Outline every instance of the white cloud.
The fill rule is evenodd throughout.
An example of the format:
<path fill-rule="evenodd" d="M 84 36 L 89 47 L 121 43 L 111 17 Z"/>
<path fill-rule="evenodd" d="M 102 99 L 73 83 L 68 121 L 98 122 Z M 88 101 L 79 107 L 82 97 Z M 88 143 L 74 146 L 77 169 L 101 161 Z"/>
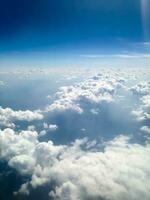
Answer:
<path fill-rule="evenodd" d="M 121 200 L 132 199 L 141 199 L 141 197 L 148 200 L 150 196 L 149 194 L 150 188 L 147 184 L 149 184 L 149 180 L 144 176 L 149 172 L 147 165 L 149 161 L 148 154 L 150 151 L 150 147 L 143 147 L 137 144 L 133 145 L 128 144 L 125 137 L 121 137 L 123 138 L 118 138 L 106 146 L 104 153 L 100 152 L 82 152 L 80 147 L 76 147 L 72 157 L 69 157 L 67 153 L 60 162 L 57 163 L 53 169 L 56 177 L 58 177 L 59 186 L 56 189 L 55 193 L 52 193 L 54 197 L 59 197 L 59 199 L 97 199 L 99 198 Z M 80 150 L 80 155 L 76 152 Z"/>
<path fill-rule="evenodd" d="M 17 155 L 10 159 L 8 163 L 9 165 L 10 166 L 14 168 L 20 172 L 20 173 L 24 175 L 25 173 L 25 175 L 28 174 L 32 174 L 33 171 L 35 166 L 35 159 L 32 157 L 27 155 L 23 155 L 24 154 L 20 155 Z"/>
<path fill-rule="evenodd" d="M 49 130 L 50 131 L 54 131 L 58 129 L 58 126 L 55 124 L 50 124 L 44 123 L 43 125 L 45 129 Z"/>
<path fill-rule="evenodd" d="M 133 93 L 133 94 L 140 95 L 141 96 L 150 94 L 150 82 L 148 82 L 144 81 L 146 82 L 141 82 L 134 86 L 130 89 Z"/>
<path fill-rule="evenodd" d="M 46 136 L 44 135 L 48 134 L 48 132 L 53 132 L 57 130 L 58 128 L 59 127 L 55 124 L 50 124 L 44 123 L 43 125 L 44 129 L 45 130 L 43 130 L 39 133 L 39 137 Z"/>
<path fill-rule="evenodd" d="M 149 95 L 146 95 L 141 98 L 141 99 L 143 106 L 142 104 L 143 108 L 150 109 L 150 93 L 149 91 Z"/>
<path fill-rule="evenodd" d="M 26 121 L 30 122 L 36 120 L 41 120 L 43 119 L 43 115 L 39 112 L 41 111 L 33 111 L 27 110 L 23 111 L 21 110 L 15 111 L 10 108 L 4 108 L 0 107 L 0 125 L 2 126 L 9 127 L 13 127 L 15 126 L 14 122 L 17 121 Z"/>
<path fill-rule="evenodd" d="M 148 141 L 143 145 L 134 143 L 130 143 L 130 137 L 120 136 L 106 143 L 95 140 L 90 141 L 86 138 L 80 139 L 76 139 L 73 143 L 66 145 L 55 145 L 52 141 L 42 142 L 39 141 L 39 136 L 43 136 L 50 131 L 54 131 L 58 128 L 57 124 L 49 124 L 45 121 L 42 132 L 36 132 L 36 126 L 28 126 L 27 131 L 15 131 L 9 128 L 0 131 L 0 158 L 8 162 L 8 165 L 15 169 L 23 175 L 27 175 L 31 178 L 22 185 L 16 194 L 29 194 L 31 187 L 35 188 L 54 182 L 56 184 L 53 190 L 49 187 L 49 195 L 55 199 L 68 200 L 106 199 L 117 200 L 150 200 L 150 170 L 149 166 L 150 160 L 150 145 Z M 114 101 L 118 97 L 116 93 L 120 87 L 124 87 L 125 80 L 122 76 L 120 71 L 114 73 L 107 71 L 103 74 L 102 72 L 80 83 L 72 86 L 62 87 L 56 95 L 56 100 L 45 109 L 49 112 L 64 111 L 69 110 L 81 113 L 85 111 L 85 105 L 91 105 L 88 110 L 93 114 L 97 114 L 102 110 L 98 107 L 103 103 L 109 103 Z M 30 121 L 44 119 L 40 111 L 14 111 L 9 108 L 4 109 L 0 107 L 0 123 L 12 128 L 16 120 Z M 149 83 L 141 83 L 132 90 L 139 94 L 141 104 L 133 112 L 137 120 L 144 122 L 150 119 L 149 108 L 150 108 Z M 149 126 L 142 126 L 141 131 L 149 133 Z M 131 76 L 124 71 L 124 77 L 128 78 Z M 80 126 L 80 131 L 87 132 L 83 125 L 82 128 Z"/>
<path fill-rule="evenodd" d="M 140 130 L 145 133 L 148 134 L 150 134 L 150 127 L 146 126 L 143 126 L 143 128 L 142 126 Z"/>
<path fill-rule="evenodd" d="M 132 111 L 132 114 L 136 117 L 137 121 L 149 121 L 150 119 L 150 82 L 146 81 L 142 82 L 141 82 L 134 86 L 130 89 L 133 93 L 133 94 L 138 95 L 139 98 L 140 96 L 140 102 L 137 106 L 137 109 Z"/>
<path fill-rule="evenodd" d="M 139 110 L 132 111 L 132 115 L 135 116 L 137 121 L 146 121 L 150 120 L 150 114 L 149 114 L 141 109 L 137 109 Z"/>
<path fill-rule="evenodd" d="M 47 113 L 48 112 L 56 111 L 58 112 L 62 112 L 67 110 L 71 110 L 77 112 L 81 114 L 84 112 L 84 105 L 89 104 L 94 104 L 109 103 L 113 101 L 113 97 L 116 91 L 119 87 L 123 86 L 124 80 L 125 79 L 114 77 L 109 77 L 108 75 L 104 76 L 103 75 L 99 73 L 91 78 L 73 86 L 71 86 L 61 87 L 57 93 L 56 94 L 56 100 L 50 105 L 46 108 Z"/>
<path fill-rule="evenodd" d="M 40 130 L 39 137 L 45 136 L 47 133 L 47 131 L 46 130 L 42 130 L 41 132 Z"/>
<path fill-rule="evenodd" d="M 150 58 L 150 54 L 141 53 L 129 52 L 130 53 L 114 54 L 108 54 L 110 55 L 106 54 L 91 54 L 79 55 L 84 58 L 89 58 L 93 59 L 98 58 L 122 58 L 122 59 L 126 58 L 131 59 L 136 59 L 134 58 L 138 59 L 142 59 L 146 58 L 148 59 Z"/>
<path fill-rule="evenodd" d="M 90 111 L 92 114 L 97 115 L 100 111 L 101 110 L 97 109 L 92 108 Z"/>
<path fill-rule="evenodd" d="M 144 123 L 150 123 L 150 82 L 143 82 L 145 83 L 141 83 L 137 85 L 131 89 L 134 94 L 136 94 L 140 96 L 140 103 L 138 104 L 138 108 L 135 110 L 134 110 L 131 112 L 134 117 L 135 117 L 137 121 Z M 142 126 L 140 129 L 143 133 L 148 134 L 150 134 L 150 128 L 147 126 Z"/>
<path fill-rule="evenodd" d="M 37 142 L 37 137 L 38 135 L 36 131 L 22 131 L 19 133 L 18 133 L 13 130 L 9 128 L 0 131 L 0 150 L 1 148 L 0 154 L 3 159 L 3 157 L 9 160 L 13 157 L 17 155 L 29 155 L 33 152 L 35 145 Z"/>
<path fill-rule="evenodd" d="M 116 200 L 128 200 L 126 199 L 135 200 L 142 200 L 140 199 L 149 200 L 150 196 L 150 170 L 149 166 L 150 160 L 150 145 L 148 144 L 143 145 L 131 143 L 129 142 L 129 138 L 124 136 L 120 136 L 109 142 L 105 143 L 104 151 L 101 150 L 101 145 L 94 141 L 89 141 L 85 138 L 76 141 L 70 145 L 54 145 L 52 141 L 44 142 L 40 142 L 37 140 L 38 136 L 37 132 L 33 131 L 24 131 L 17 133 L 10 129 L 6 129 L 0 132 L 0 147 L 1 157 L 9 162 L 7 163 L 16 169 L 22 174 L 31 174 L 31 180 L 28 182 L 22 185 L 19 191 L 23 193 L 28 194 L 30 187 L 36 188 L 37 187 L 53 181 L 57 184 L 54 191 L 50 191 L 49 195 L 62 200 L 68 200 L 81 199 L 81 200 L 102 198 Z"/>
<path fill-rule="evenodd" d="M 35 131 L 36 129 L 37 128 L 33 125 L 31 125 L 27 127 L 27 130 L 31 131 Z"/>
<path fill-rule="evenodd" d="M 137 121 L 150 121 L 150 95 L 146 95 L 141 98 L 140 99 L 141 104 L 137 106 L 139 107 L 135 110 L 131 112 L 133 113 L 132 114 L 136 117 Z"/>
<path fill-rule="evenodd" d="M 54 131 L 58 129 L 58 126 L 55 124 L 50 124 L 48 128 L 50 131 Z"/>
<path fill-rule="evenodd" d="M 27 183 L 29 182 L 22 184 L 20 188 L 17 192 L 15 190 L 14 195 L 21 194 L 29 195 L 30 193 L 28 187 L 29 187 L 29 183 Z"/>

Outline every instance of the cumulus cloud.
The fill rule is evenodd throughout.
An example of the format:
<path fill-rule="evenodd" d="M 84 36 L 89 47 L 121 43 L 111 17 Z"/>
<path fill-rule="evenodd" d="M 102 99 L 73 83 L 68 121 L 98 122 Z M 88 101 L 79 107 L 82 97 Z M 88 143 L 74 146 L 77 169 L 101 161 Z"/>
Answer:
<path fill-rule="evenodd" d="M 142 96 L 150 94 L 150 82 L 148 82 L 144 81 L 146 82 L 141 82 L 134 86 L 130 89 L 133 93 L 133 94 L 137 95 Z"/>
<path fill-rule="evenodd" d="M 140 130 L 145 133 L 148 134 L 150 134 L 150 127 L 146 126 L 143 126 L 143 128 L 142 126 Z"/>
<path fill-rule="evenodd" d="M 44 142 L 38 142 L 38 133 L 34 131 L 22 131 L 19 133 L 15 132 L 11 129 L 6 129 L 0 132 L 0 154 L 3 159 L 7 160 L 9 165 L 18 170 L 22 174 L 30 174 L 31 179 L 20 187 L 19 193 L 29 194 L 29 188 L 31 187 L 35 188 L 45 184 L 48 184 L 54 181 L 55 185 L 54 189 L 50 189 L 49 195 L 55 199 L 68 200 L 72 200 L 79 199 L 83 200 L 90 199 L 97 199 L 128 200 L 126 199 L 135 200 L 142 200 L 140 199 L 149 200 L 150 196 L 150 170 L 149 166 L 150 160 L 149 153 L 150 155 L 150 147 L 149 143 L 142 145 L 134 143 L 130 143 L 129 138 L 130 137 L 120 136 L 106 143 L 101 144 L 97 141 L 90 141 L 86 138 L 78 139 L 70 145 L 54 145 L 52 141 Z M 101 146 L 104 146 L 104 150 L 102 150 Z"/>
<path fill-rule="evenodd" d="M 36 131 L 22 131 L 19 133 L 18 133 L 13 130 L 9 128 L 8 128 L 1 131 L 0 132 L 0 154 L 2 158 L 6 158 L 6 159 L 10 160 L 10 158 L 12 158 L 17 155 L 30 155 L 30 154 L 34 149 L 35 145 L 37 142 L 37 137 L 38 135 Z"/>
<path fill-rule="evenodd" d="M 136 110 L 132 111 L 132 114 L 136 117 L 137 121 L 150 122 L 150 95 L 146 95 L 141 98 L 140 99 L 140 105 L 138 105 L 138 108 Z"/>
<path fill-rule="evenodd" d="M 150 114 L 149 114 L 143 110 L 141 109 L 137 109 L 139 110 L 132 111 L 132 113 L 136 118 L 137 121 L 149 121 L 150 119 Z"/>
<path fill-rule="evenodd" d="M 43 125 L 45 129 L 49 130 L 50 131 L 54 131 L 58 129 L 58 126 L 55 124 L 50 124 L 44 123 L 44 125 Z"/>
<path fill-rule="evenodd" d="M 136 118 L 139 121 L 149 121 L 150 119 L 150 82 L 146 81 L 142 82 L 141 82 L 131 88 L 130 90 L 139 97 L 139 101 L 140 101 L 138 105 L 138 108 L 137 109 L 132 111 L 132 113 Z"/>
<path fill-rule="evenodd" d="M 29 195 L 30 193 L 29 188 L 28 190 L 29 185 L 28 181 L 27 183 L 22 184 L 19 190 L 14 192 L 14 195 L 20 194 Z"/>
<path fill-rule="evenodd" d="M 33 131 L 37 128 L 33 125 L 31 125 L 26 128 L 30 131 Z"/>
<path fill-rule="evenodd" d="M 61 87 L 57 93 L 56 94 L 56 100 L 50 105 L 46 108 L 46 111 L 49 112 L 55 111 L 60 112 L 67 110 L 72 110 L 80 114 L 84 112 L 84 105 L 89 104 L 100 104 L 104 102 L 109 103 L 113 101 L 113 97 L 117 88 L 123 86 L 124 80 L 125 79 L 106 76 L 102 76 L 100 73 L 78 84 L 71 86 Z"/>
<path fill-rule="evenodd" d="M 98 199 L 121 200 L 150 200 L 150 170 L 149 166 L 150 160 L 150 145 L 148 140 L 144 144 L 139 144 L 130 141 L 130 137 L 121 135 L 107 142 L 96 139 L 90 140 L 87 138 L 77 139 L 71 143 L 65 145 L 59 144 L 54 144 L 51 140 L 43 142 L 40 141 L 40 137 L 50 132 L 58 130 L 57 122 L 49 123 L 50 119 L 47 120 L 44 111 L 15 111 L 9 108 L 0 108 L 0 125 L 10 127 L 0 131 L 0 158 L 6 161 L 9 166 L 17 170 L 21 175 L 29 177 L 27 181 L 23 183 L 15 194 L 21 194 L 30 195 L 30 189 L 46 185 L 50 186 L 48 196 L 54 199 L 67 200 L 94 200 Z M 51 112 L 55 115 L 57 112 L 74 111 L 81 114 L 89 108 L 89 114 L 92 115 L 93 123 L 95 123 L 95 118 L 99 120 L 99 114 L 101 110 L 100 106 L 104 103 L 107 105 L 115 101 L 120 96 L 124 99 L 124 93 L 118 94 L 118 90 L 124 88 L 126 79 L 121 76 L 129 78 L 129 74 L 125 72 L 124 73 L 119 71 L 115 72 L 106 71 L 105 75 L 102 72 L 80 83 L 71 86 L 61 87 L 56 94 L 55 99 L 52 104 L 46 108 L 46 112 Z M 146 124 L 150 118 L 150 105 L 149 82 L 143 82 L 130 89 L 134 94 L 138 94 L 139 103 L 132 113 L 141 124 L 141 131 L 146 134 L 149 134 L 149 126 Z M 28 126 L 26 130 L 14 131 L 13 127 L 16 121 L 30 121 L 43 119 L 45 117 L 39 126 L 36 124 Z M 84 123 L 78 130 L 88 135 L 88 129 Z M 117 118 L 114 112 L 113 116 L 108 111 L 110 123 L 112 125 L 111 117 Z M 116 112 L 121 111 L 116 109 Z M 52 182 L 53 187 L 50 187 Z M 41 132 L 41 125 L 43 130 Z M 93 125 L 99 127 L 95 124 Z"/>
<path fill-rule="evenodd" d="M 150 124 L 150 82 L 142 82 L 131 88 L 131 91 L 135 94 L 139 96 L 139 102 L 136 109 L 132 111 L 132 114 L 138 122 L 142 123 L 142 125 L 140 129 L 141 132 L 145 134 L 149 134 L 150 133 L 150 129 L 149 126 L 145 125 L 145 123 L 148 124 Z"/>
<path fill-rule="evenodd" d="M 27 110 L 23 111 L 21 110 L 15 111 L 10 108 L 4 108 L 0 107 L 0 125 L 2 126 L 9 127 L 13 127 L 15 126 L 14 122 L 17 121 L 25 121 L 30 122 L 36 120 L 41 120 L 43 119 L 43 115 L 39 112 L 41 111 L 33 111 Z"/>
<path fill-rule="evenodd" d="M 50 132 L 53 132 L 57 130 L 58 128 L 59 127 L 55 124 L 50 124 L 44 123 L 43 125 L 44 129 L 45 130 L 43 130 L 39 133 L 39 137 L 40 137 L 44 136 Z"/>
<path fill-rule="evenodd" d="M 142 107 L 148 109 L 150 109 L 150 93 L 149 91 L 149 95 L 146 95 L 141 98 L 142 104 L 143 104 Z"/>
<path fill-rule="evenodd" d="M 149 161 L 148 154 L 150 150 L 149 147 L 143 147 L 137 144 L 131 145 L 127 142 L 127 138 L 121 137 L 116 139 L 109 144 L 106 145 L 104 152 L 81 152 L 80 151 L 81 155 L 76 155 L 77 153 L 73 152 L 73 158 L 67 159 L 68 154 L 61 162 L 57 163 L 54 170 L 56 174 L 55 175 L 59 179 L 60 185 L 56 187 L 55 192 L 50 192 L 50 194 L 56 198 L 63 199 L 116 199 L 139 199 L 142 197 L 145 199 L 149 199 L 149 195 L 150 187 L 146 185 L 149 184 L 149 180 L 145 179 L 146 183 L 144 183 L 142 174 L 146 176 L 148 167 L 145 168 L 147 165 L 144 160 Z M 80 150 L 79 146 L 77 149 Z"/>

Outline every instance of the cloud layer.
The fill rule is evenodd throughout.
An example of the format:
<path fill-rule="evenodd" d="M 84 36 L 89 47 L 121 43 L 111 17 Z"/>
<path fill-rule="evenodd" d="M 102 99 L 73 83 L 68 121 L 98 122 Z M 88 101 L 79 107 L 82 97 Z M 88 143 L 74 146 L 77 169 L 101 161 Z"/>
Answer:
<path fill-rule="evenodd" d="M 15 111 L 10 108 L 4 108 L 0 107 L 0 125 L 2 126 L 9 127 L 13 127 L 16 125 L 12 122 L 19 121 L 25 121 L 29 122 L 37 120 L 39 120 L 43 119 L 43 115 L 39 112 L 41 111 L 32 111 L 28 110 L 24 111 L 20 110 L 19 111 Z"/>
<path fill-rule="evenodd" d="M 149 166 L 150 160 L 150 142 L 149 138 L 150 130 L 150 83 L 146 80 L 139 80 L 140 73 L 134 69 L 130 71 L 122 70 L 111 70 L 97 73 L 97 74 L 78 83 L 61 87 L 55 95 L 49 98 L 51 103 L 40 110 L 14 110 L 10 108 L 4 108 L 0 107 L 0 159 L 6 161 L 10 167 L 18 171 L 23 177 L 27 177 L 24 182 L 17 191 L 14 191 L 14 195 L 26 195 L 30 198 L 30 193 L 38 188 L 44 186 L 49 188 L 47 195 L 48 199 L 63 200 L 140 200 L 150 200 L 150 170 Z M 71 140 L 67 139 L 66 143 L 57 143 L 52 139 L 55 134 L 59 137 L 64 138 L 67 133 L 69 138 L 74 138 Z M 107 132 L 102 135 L 102 127 L 105 132 L 110 130 L 111 139 L 107 139 Z M 104 137 L 96 137 L 97 133 L 101 133 L 97 136 L 103 136 Z M 30 71 L 30 76 L 35 72 Z M 123 129 L 129 131 L 124 133 Z M 94 136 L 92 140 L 90 134 Z M 132 127 L 126 128 L 127 125 Z M 82 126 L 79 125 L 80 121 Z"/>
<path fill-rule="evenodd" d="M 31 179 L 27 183 L 23 184 L 18 192 L 23 192 L 29 195 L 29 188 L 31 187 L 35 188 L 42 185 L 47 184 L 53 181 L 55 182 L 55 189 L 50 191 L 49 195 L 62 200 L 68 199 L 72 200 L 79 199 L 100 199 L 98 198 L 116 200 L 123 199 L 121 200 L 134 199 L 139 200 L 142 198 L 146 200 L 150 199 L 150 170 L 149 166 L 150 160 L 149 153 L 150 155 L 150 145 L 146 144 L 143 146 L 135 143 L 131 144 L 128 137 L 120 136 L 107 143 L 101 143 L 94 141 L 89 141 L 85 138 L 77 140 L 69 146 L 63 145 L 54 145 L 52 141 L 44 142 L 38 142 L 38 133 L 34 131 L 23 131 L 19 133 L 14 132 L 12 129 L 4 129 L 0 134 L 1 158 L 6 159 L 11 167 L 15 168 L 23 175 L 31 175 Z M 101 150 L 103 146 L 105 150 Z"/>

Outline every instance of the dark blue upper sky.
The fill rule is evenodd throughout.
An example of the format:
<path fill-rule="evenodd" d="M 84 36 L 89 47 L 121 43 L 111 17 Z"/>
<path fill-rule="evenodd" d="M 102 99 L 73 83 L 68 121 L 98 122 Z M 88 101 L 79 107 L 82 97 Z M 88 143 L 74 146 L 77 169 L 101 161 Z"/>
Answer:
<path fill-rule="evenodd" d="M 0 0 L 0 53 L 1 57 L 17 52 L 21 53 L 40 52 L 48 52 L 52 54 L 73 54 L 77 53 L 81 55 L 84 54 L 100 54 L 119 53 L 131 51 L 135 51 L 135 45 L 136 43 L 136 51 L 147 53 L 148 49 L 140 45 L 142 44 L 149 44 L 149 37 L 150 23 L 147 23 L 150 19 L 148 11 L 150 8 L 150 0 Z"/>

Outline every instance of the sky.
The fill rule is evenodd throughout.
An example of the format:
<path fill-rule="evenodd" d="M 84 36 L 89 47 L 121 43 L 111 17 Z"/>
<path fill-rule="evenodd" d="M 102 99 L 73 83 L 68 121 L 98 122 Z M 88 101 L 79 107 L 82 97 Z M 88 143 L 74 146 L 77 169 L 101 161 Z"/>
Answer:
<path fill-rule="evenodd" d="M 117 65 L 128 66 L 133 65 L 148 66 L 150 60 L 149 55 L 150 45 L 149 41 L 150 27 L 149 21 L 150 17 L 150 4 L 149 0 L 100 0 L 59 0 L 55 1 L 49 0 L 13 0 L 15 1 L 7 0 L 0 0 L 0 63 L 1 67 L 38 66 L 56 66 L 95 65 L 99 64 L 104 65 Z"/>
<path fill-rule="evenodd" d="M 33 200 L 37 199 L 44 200 L 140 200 L 150 200 L 150 78 L 150 0 L 0 0 L 0 200 Z"/>

